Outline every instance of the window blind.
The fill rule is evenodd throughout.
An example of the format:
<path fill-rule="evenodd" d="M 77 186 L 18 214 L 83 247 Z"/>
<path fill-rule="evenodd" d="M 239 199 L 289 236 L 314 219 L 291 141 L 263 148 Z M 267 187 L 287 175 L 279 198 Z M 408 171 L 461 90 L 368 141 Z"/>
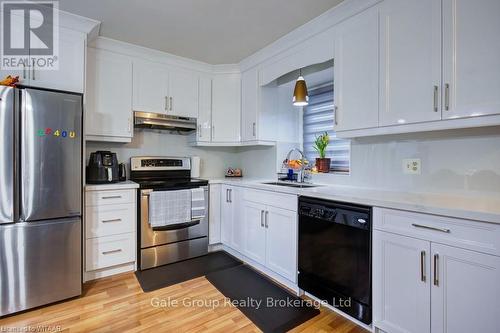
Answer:
<path fill-rule="evenodd" d="M 348 173 L 350 168 L 350 140 L 337 139 L 333 129 L 334 121 L 334 116 L 333 109 L 334 103 L 333 84 L 313 89 L 309 90 L 309 105 L 304 108 L 303 117 L 303 149 L 306 156 L 310 163 L 314 164 L 316 158 L 320 156 L 313 147 L 314 143 L 316 137 L 326 132 L 330 135 L 330 143 L 327 148 L 326 153 L 326 157 L 331 159 L 331 164 L 330 168 L 332 172 Z"/>

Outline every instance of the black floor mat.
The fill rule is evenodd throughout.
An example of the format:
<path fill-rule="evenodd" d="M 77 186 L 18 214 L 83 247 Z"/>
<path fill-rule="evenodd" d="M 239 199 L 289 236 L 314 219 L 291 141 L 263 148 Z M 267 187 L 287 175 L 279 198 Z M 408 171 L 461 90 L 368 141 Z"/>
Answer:
<path fill-rule="evenodd" d="M 204 256 L 191 259 L 142 271 L 136 271 L 135 274 L 144 292 L 148 292 L 179 283 L 195 278 L 206 275 L 209 273 L 240 265 L 242 262 L 223 251 L 219 251 L 210 253 Z"/>
<path fill-rule="evenodd" d="M 318 315 L 321 312 L 305 301 L 285 290 L 245 265 L 238 266 L 214 272 L 207 274 L 206 277 L 218 290 L 232 301 L 248 318 L 264 332 L 285 332 Z M 268 299 L 272 300 L 272 304 L 268 303 Z M 257 306 L 257 302 L 261 301 L 260 306 Z"/>

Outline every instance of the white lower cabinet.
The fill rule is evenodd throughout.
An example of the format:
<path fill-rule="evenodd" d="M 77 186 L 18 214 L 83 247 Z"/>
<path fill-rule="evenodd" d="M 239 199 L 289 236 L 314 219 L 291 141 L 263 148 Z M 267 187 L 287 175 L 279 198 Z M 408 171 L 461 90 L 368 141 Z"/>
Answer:
<path fill-rule="evenodd" d="M 239 189 L 238 187 L 223 185 L 221 195 L 221 242 L 238 251 L 241 249 L 242 232 L 242 226 L 241 222 L 242 216 L 240 210 L 240 204 Z"/>
<path fill-rule="evenodd" d="M 374 255 L 373 260 L 373 274 L 374 320 L 375 326 L 388 332 L 394 333 L 411 332 L 426 333 L 430 332 L 430 313 L 429 309 L 430 303 L 430 265 L 428 259 L 430 255 L 430 243 L 426 241 L 375 230 L 373 236 Z M 424 273 L 421 275 L 421 260 L 425 260 L 424 265 Z"/>
<path fill-rule="evenodd" d="M 232 186 L 222 185 L 222 224 L 221 239 L 223 244 L 237 251 L 254 262 L 296 284 L 297 262 L 297 197 L 293 195 L 287 195 Z"/>
<path fill-rule="evenodd" d="M 298 240 L 297 235 L 298 229 L 297 212 L 274 207 L 268 205 L 265 218 L 266 228 L 266 267 L 292 281 L 296 282 L 297 266 L 297 248 Z"/>
<path fill-rule="evenodd" d="M 211 245 L 221 243 L 221 184 L 210 184 L 209 189 L 209 244 Z"/>
<path fill-rule="evenodd" d="M 500 261 L 499 257 L 439 244 L 432 243 L 431 249 L 434 268 L 431 289 L 431 333 L 441 333 L 500 332 Z"/>
<path fill-rule="evenodd" d="M 427 332 L 438 333 L 500 332 L 500 285 L 500 253 L 496 246 L 500 225 L 440 217 L 383 209 L 375 209 L 374 214 L 373 255 L 373 293 L 374 327 L 388 333 L 411 332 L 418 333 Z M 487 254 L 461 247 L 468 242 L 471 247 L 489 243 Z M 469 230 L 469 236 L 461 237 L 461 233 L 465 228 Z"/>
<path fill-rule="evenodd" d="M 243 229 L 245 237 L 242 252 L 251 259 L 263 265 L 266 263 L 266 239 L 265 218 L 266 206 L 261 204 L 246 201 L 242 204 L 243 210 Z"/>
<path fill-rule="evenodd" d="M 136 189 L 124 189 L 90 190 L 86 189 L 85 224 L 85 281 L 107 276 L 135 269 L 136 253 Z"/>

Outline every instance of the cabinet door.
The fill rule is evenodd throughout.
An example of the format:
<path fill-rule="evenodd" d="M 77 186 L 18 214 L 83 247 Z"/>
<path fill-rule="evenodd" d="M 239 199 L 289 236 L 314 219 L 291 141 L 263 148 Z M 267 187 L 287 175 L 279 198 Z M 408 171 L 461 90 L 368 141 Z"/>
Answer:
<path fill-rule="evenodd" d="M 378 127 L 379 65 L 379 24 L 378 7 L 374 7 L 349 19 L 338 25 L 335 38 L 334 77 L 335 86 L 334 91 L 334 100 L 336 111 L 335 130 L 339 131 Z"/>
<path fill-rule="evenodd" d="M 298 226 L 297 221 L 297 213 L 289 210 L 268 206 L 265 214 L 266 238 L 266 266 L 273 271 L 281 275 L 291 281 L 295 282 L 298 269 L 297 266 L 297 230 Z"/>
<path fill-rule="evenodd" d="M 112 137 L 126 142 L 130 140 L 133 135 L 132 130 L 132 61 L 128 57 L 107 51 L 88 48 L 87 67 L 86 108 L 86 131 L 87 135 L 94 136 L 92 140 L 99 140 L 99 137 Z M 110 138 L 101 138 L 104 142 Z"/>
<path fill-rule="evenodd" d="M 221 242 L 225 245 L 232 247 L 233 229 L 233 206 L 230 201 L 229 196 L 230 191 L 232 187 L 223 184 L 221 194 Z"/>
<path fill-rule="evenodd" d="M 199 82 L 199 106 L 197 120 L 197 124 L 196 141 L 201 142 L 211 142 L 211 133 L 212 111 L 212 82 L 210 78 L 206 77 L 200 77 Z"/>
<path fill-rule="evenodd" d="M 374 230 L 373 235 L 374 250 L 373 255 L 373 296 L 374 326 L 385 331 L 393 333 L 421 333 L 430 332 L 430 242 L 380 231 Z"/>
<path fill-rule="evenodd" d="M 30 86 L 39 87 L 62 90 L 66 91 L 84 93 L 85 59 L 85 45 L 86 39 L 83 33 L 59 27 L 59 44 L 58 69 L 54 70 L 49 70 L 37 67 L 36 65 L 30 69 Z"/>
<path fill-rule="evenodd" d="M 380 23 L 380 52 L 381 56 L 380 71 L 380 126 L 441 120 L 440 94 L 441 80 L 441 0 L 386 0 L 381 4 Z"/>
<path fill-rule="evenodd" d="M 198 112 L 198 75 L 194 72 L 184 70 L 176 69 L 169 72 L 169 78 L 170 82 L 169 87 L 169 104 L 167 114 L 176 116 L 197 118 Z"/>
<path fill-rule="evenodd" d="M 241 90 L 242 94 L 241 99 L 241 132 L 242 130 L 241 137 L 242 141 L 249 141 L 257 139 L 258 111 L 259 96 L 258 89 L 259 91 L 258 78 L 258 72 L 257 68 L 254 68 L 242 73 L 241 82 Z"/>
<path fill-rule="evenodd" d="M 240 74 L 218 74 L 214 76 L 212 83 L 212 142 L 240 142 L 240 109 L 241 111 L 240 98 L 241 93 L 240 86 Z"/>
<path fill-rule="evenodd" d="M 221 243 L 221 200 L 222 186 L 219 184 L 211 184 L 209 187 L 209 244 L 214 244 Z"/>
<path fill-rule="evenodd" d="M 267 206 L 247 201 L 242 202 L 243 233 L 244 237 L 243 246 L 243 254 L 257 262 L 265 266 L 266 252 L 266 231 L 264 222 L 266 207 Z"/>
<path fill-rule="evenodd" d="M 500 114 L 500 39 L 498 35 L 500 31 L 500 0 L 480 0 L 476 1 L 464 0 L 443 0 L 443 25 L 444 29 L 443 36 L 443 63 L 444 99 L 443 118 L 447 119 L 495 114 Z"/>
<path fill-rule="evenodd" d="M 168 72 L 165 66 L 151 62 L 139 61 L 133 61 L 133 110 L 137 111 L 157 113 L 166 113 L 169 106 L 168 93 Z"/>
<path fill-rule="evenodd" d="M 30 85 L 29 78 L 29 56 L 23 56 L 23 62 L 17 63 L 16 69 L 11 70 L 5 69 L 0 65 L 0 80 L 4 78 L 9 75 L 13 77 L 18 76 L 19 78 L 20 84 L 26 85 Z M 20 43 L 25 41 L 23 37 L 24 35 L 24 16 L 17 15 L 11 14 L 11 46 L 14 47 L 24 48 L 24 44 Z M 2 25 L 3 23 L 3 12 L 0 11 L 0 15 L 2 15 Z M 2 39 L 1 43 L 4 43 L 3 37 Z"/>
<path fill-rule="evenodd" d="M 500 332 L 500 258 L 495 256 L 433 243 L 432 245 L 433 275 L 431 293 L 431 320 L 431 332 L 438 333 Z"/>
<path fill-rule="evenodd" d="M 243 247 L 244 232 L 243 225 L 243 218 L 241 214 L 242 207 L 241 192 L 240 188 L 231 186 L 229 189 L 229 200 L 231 205 L 232 215 L 232 228 L 231 243 L 232 247 L 236 250 L 241 251 Z"/>

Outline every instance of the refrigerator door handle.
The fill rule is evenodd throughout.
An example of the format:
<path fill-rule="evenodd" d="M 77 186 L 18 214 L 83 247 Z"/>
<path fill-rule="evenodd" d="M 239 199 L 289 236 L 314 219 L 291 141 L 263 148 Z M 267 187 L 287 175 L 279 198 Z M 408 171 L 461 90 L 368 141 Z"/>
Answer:
<path fill-rule="evenodd" d="M 3 101 L 0 105 L 0 132 L 4 136 L 0 142 L 0 224 L 11 223 L 16 221 L 16 165 L 15 161 L 16 151 L 16 116 L 15 99 L 16 89 L 9 87 L 0 87 L 0 101 Z"/>

